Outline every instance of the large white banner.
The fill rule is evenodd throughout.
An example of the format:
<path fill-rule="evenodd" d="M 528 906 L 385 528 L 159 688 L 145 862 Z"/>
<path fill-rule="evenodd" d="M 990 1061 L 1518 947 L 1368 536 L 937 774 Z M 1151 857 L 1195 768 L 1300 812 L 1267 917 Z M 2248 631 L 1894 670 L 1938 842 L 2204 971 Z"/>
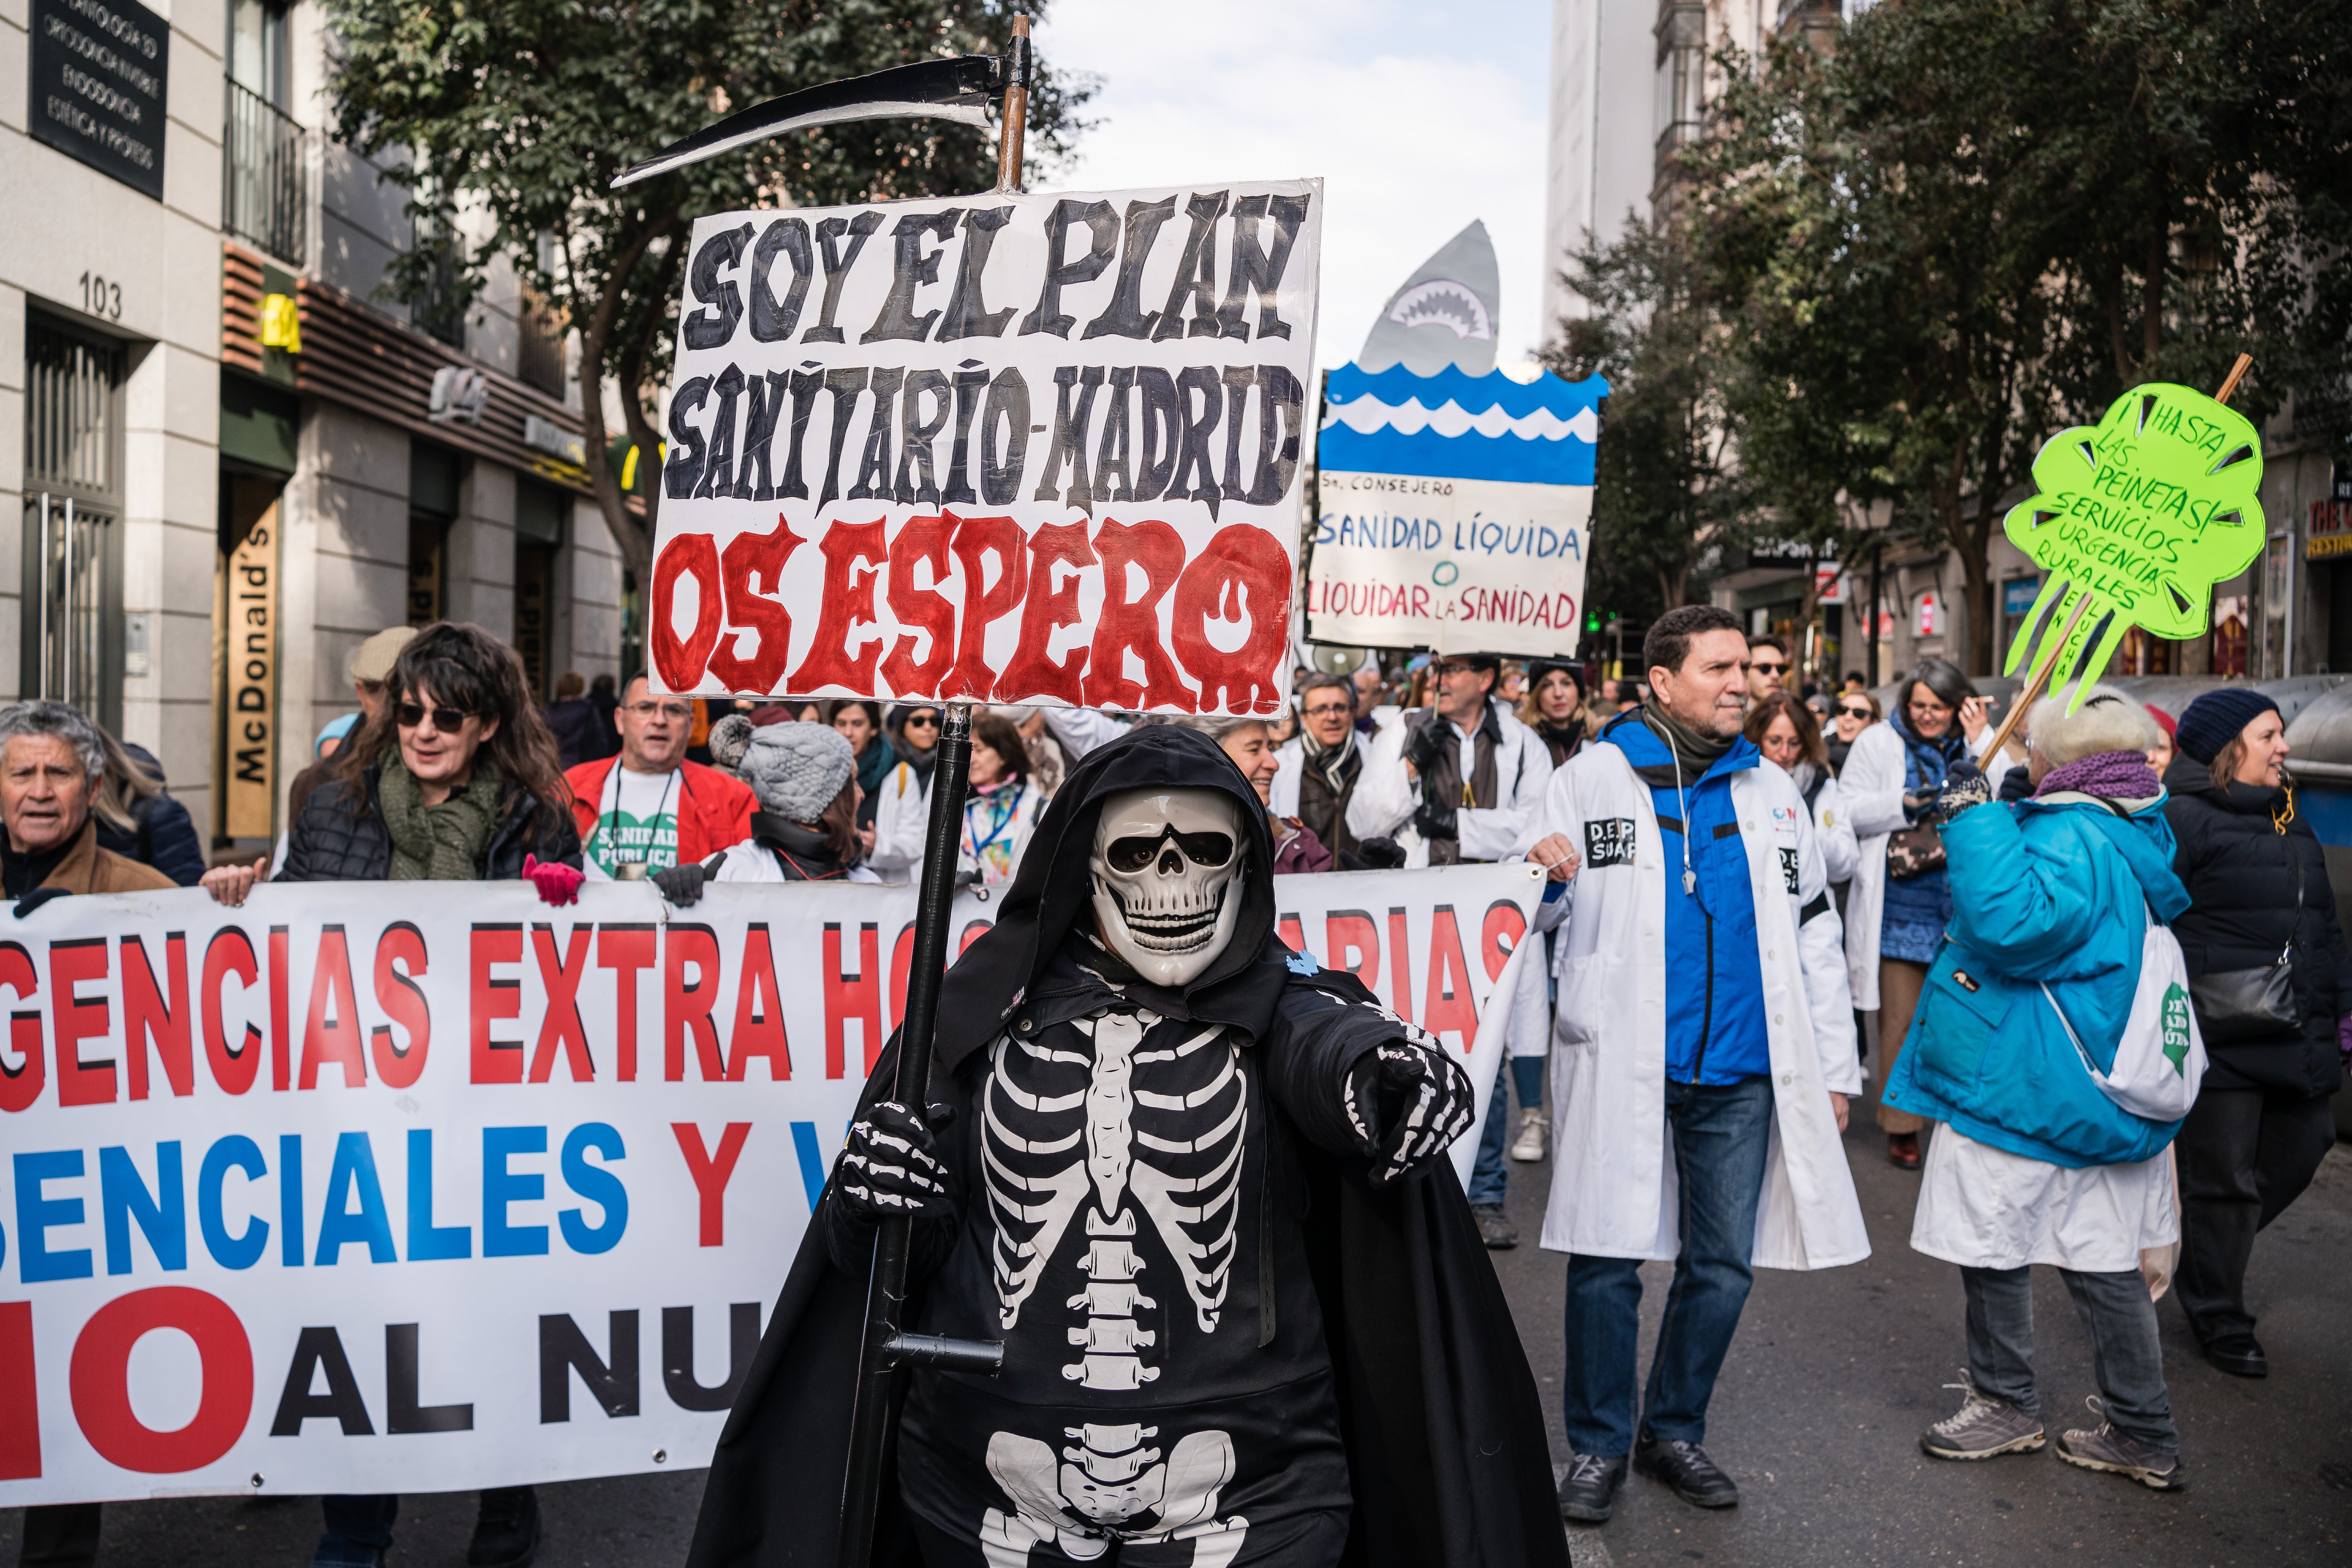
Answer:
<path fill-rule="evenodd" d="M 669 405 L 648 641 L 656 682 L 675 692 L 953 699 L 1185 711 L 1272 712 L 1285 697 L 1319 253 L 1320 182 L 1293 181 L 1063 195 L 1005 194 L 833 209 L 713 214 L 693 226 Z"/>
<path fill-rule="evenodd" d="M 591 885 L 577 906 L 552 910 L 520 885 L 265 885 L 240 911 L 191 890 L 57 900 L 0 933 L 0 1506 L 196 1493 L 459 1489 L 705 1465 L 877 1052 L 898 1018 L 911 945 L 912 889 L 845 885 L 713 888 L 693 910 L 670 910 L 644 884 Z M 1497 984 L 1540 896 L 1539 872 L 1512 865 L 1277 879 L 1285 938 L 1361 975 L 1386 1001 L 1459 1050 L 1500 1035 L 1510 994 Z M 969 895 L 954 908 L 958 943 L 986 929 L 991 905 Z"/>

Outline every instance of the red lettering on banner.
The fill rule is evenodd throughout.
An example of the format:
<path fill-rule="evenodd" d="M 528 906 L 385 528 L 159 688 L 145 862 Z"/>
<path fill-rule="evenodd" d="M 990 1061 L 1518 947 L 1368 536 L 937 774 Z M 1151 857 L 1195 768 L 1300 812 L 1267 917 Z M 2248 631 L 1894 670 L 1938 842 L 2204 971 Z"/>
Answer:
<path fill-rule="evenodd" d="M 673 1131 L 697 1190 L 699 1203 L 698 1245 L 706 1247 L 724 1245 L 724 1194 L 751 1130 L 749 1122 L 726 1123 L 717 1152 L 707 1152 L 697 1123 L 673 1122 Z"/>
<path fill-rule="evenodd" d="M 1058 629 L 1080 623 L 1078 568 L 1097 564 L 1096 553 L 1087 544 L 1084 522 L 1041 525 L 1030 541 L 1031 569 L 1017 649 L 995 688 L 997 701 L 1026 701 L 1038 697 L 1055 697 L 1075 706 L 1084 703 L 1083 679 L 1087 661 L 1087 647 L 1082 642 L 1059 661 L 1050 658 L 1051 640 Z M 1061 586 L 1053 585 L 1057 565 L 1073 568 Z"/>
<path fill-rule="evenodd" d="M 130 1100 L 144 1100 L 149 1094 L 148 1057 L 151 1044 L 174 1097 L 193 1095 L 193 1063 L 184 932 L 166 932 L 164 942 L 169 1003 L 164 1001 L 139 936 L 127 935 L 121 939 L 126 1061 Z"/>
<path fill-rule="evenodd" d="M 730 1082 L 746 1081 L 750 1060 L 756 1056 L 767 1059 L 771 1082 L 788 1082 L 792 1076 L 788 1044 L 767 924 L 752 923 L 747 931 L 730 1040 L 733 1053 L 725 1076 Z"/>
<path fill-rule="evenodd" d="M 992 922 L 985 921 L 972 921 L 964 927 L 958 944 L 957 952 L 959 957 L 992 927 Z"/>
<path fill-rule="evenodd" d="M 1377 924 L 1369 912 L 1360 910 L 1336 910 L 1327 914 L 1325 960 L 1331 967 L 1353 973 L 1370 990 L 1378 993 L 1381 945 Z"/>
<path fill-rule="evenodd" d="M 1527 919 L 1516 903 L 1509 900 L 1498 900 L 1488 908 L 1482 923 L 1481 939 L 1482 958 L 1490 980 L 1499 979 L 1503 968 L 1519 942 L 1526 938 Z"/>
<path fill-rule="evenodd" d="M 874 689 L 873 673 L 883 646 L 878 638 L 869 638 L 862 652 L 848 652 L 859 626 L 876 623 L 875 591 L 879 570 L 888 557 L 882 521 L 865 524 L 833 523 L 821 543 L 825 567 L 820 617 L 808 652 L 792 677 L 791 689 L 808 692 L 836 684 L 861 692 Z M 734 689 L 767 691 L 769 687 L 747 688 Z"/>
<path fill-rule="evenodd" d="M 1095 534 L 1094 546 L 1103 566 L 1105 589 L 1084 685 L 1085 705 L 1127 709 L 1171 707 L 1186 711 L 1195 710 L 1195 701 L 1161 640 L 1158 606 L 1180 579 L 1185 563 L 1182 538 L 1165 521 L 1148 521 L 1131 525 L 1105 521 Z M 1131 650 L 1143 665 L 1142 683 L 1128 679 L 1126 660 Z M 1147 584 L 1140 594 L 1130 596 L 1130 567 L 1140 567 Z"/>
<path fill-rule="evenodd" d="M 121 1468 L 147 1474 L 180 1473 L 202 1468 L 223 1457 L 237 1442 L 252 1412 L 253 1364 L 249 1341 L 235 1311 L 216 1296 L 188 1287 L 156 1287 L 117 1297 L 94 1312 L 78 1337 L 70 1359 L 68 1384 L 74 1413 L 84 1436 L 103 1459 Z M 202 1365 L 202 1390 L 196 1413 L 182 1429 L 162 1432 L 143 1426 L 131 1406 L 127 1377 L 129 1358 L 136 1342 L 150 1331 L 169 1328 L 182 1331 L 196 1343 Z"/>
<path fill-rule="evenodd" d="M 723 629 L 724 617 L 719 556 L 712 537 L 705 533 L 681 532 L 662 550 L 653 574 L 648 645 L 652 661 L 665 686 L 673 690 L 690 690 L 699 684 Z M 675 632 L 673 615 L 679 577 L 692 575 L 698 587 L 695 626 L 683 640 Z"/>
<path fill-rule="evenodd" d="M 955 660 L 955 606 L 936 588 L 949 576 L 951 520 L 943 514 L 911 518 L 904 523 L 890 548 L 886 601 L 899 626 L 908 628 L 880 667 L 882 677 L 900 698 L 934 696 Z M 914 581 L 917 563 L 929 563 L 933 588 L 919 588 Z M 914 656 L 919 630 L 928 641 L 929 654 L 919 661 Z"/>
<path fill-rule="evenodd" d="M 222 1015 L 222 985 L 227 975 L 236 974 L 243 990 L 251 990 L 259 981 L 259 967 L 249 938 L 241 928 L 227 927 L 218 931 L 208 943 L 200 983 L 201 1021 L 208 1067 L 215 1084 L 228 1095 L 247 1093 L 256 1080 L 265 1047 L 260 1030 L 247 1021 L 238 1046 L 232 1049 L 226 1041 Z"/>
<path fill-rule="evenodd" d="M 824 924 L 822 942 L 825 1018 L 826 1077 L 832 1080 L 843 1078 L 845 1068 L 845 1022 L 856 1018 L 861 1025 L 865 1066 L 860 1077 L 870 1074 L 883 1045 L 878 927 L 870 921 L 859 926 L 859 971 L 855 976 L 842 973 L 842 925 L 836 921 Z"/>
<path fill-rule="evenodd" d="M 597 964 L 615 972 L 616 1001 L 616 1080 L 635 1081 L 637 1068 L 638 1018 L 637 1006 L 639 973 L 653 966 L 656 957 L 655 931 L 651 924 L 608 924 L 598 928 Z"/>
<path fill-rule="evenodd" d="M 33 1321 L 30 1301 L 0 1302 L 0 1480 L 37 1479 L 43 1474 Z"/>
<path fill-rule="evenodd" d="M 284 926 L 271 926 L 268 934 L 269 1005 L 272 1035 L 270 1050 L 273 1090 L 286 1091 L 290 1084 L 293 1045 L 289 1024 L 289 989 L 290 966 L 289 930 Z"/>
<path fill-rule="evenodd" d="M 726 1079 L 722 1051 L 711 1014 L 717 1001 L 721 956 L 716 935 L 709 926 L 672 923 L 667 929 L 664 942 L 665 1001 L 664 1069 L 666 1081 L 683 1081 L 685 1038 L 689 1032 L 694 1036 L 698 1064 L 703 1082 L 721 1082 Z M 688 985 L 686 976 L 689 964 L 695 969 L 695 982 Z"/>
<path fill-rule="evenodd" d="M 501 979 L 492 975 L 493 966 L 521 963 L 524 940 L 520 923 L 472 926 L 469 1009 L 470 1022 L 470 1081 L 477 1084 L 521 1083 L 524 1065 L 521 1041 L 493 1041 L 489 1033 L 494 1023 L 520 1018 L 521 1006 L 520 978 Z"/>
<path fill-rule="evenodd" d="M 963 518 L 957 521 L 951 546 L 962 570 L 962 606 L 956 663 L 947 678 L 941 695 L 947 699 L 970 698 L 986 700 L 995 685 L 996 670 L 985 663 L 986 627 L 1017 607 L 1024 592 L 1027 569 L 1027 543 L 1015 520 L 1008 516 Z M 993 586 L 987 585 L 982 563 L 989 554 L 995 557 L 998 574 Z"/>
<path fill-rule="evenodd" d="M 107 980 L 111 967 L 106 940 L 102 936 L 52 943 L 49 949 L 52 1029 L 57 1062 L 58 1096 L 60 1106 L 110 1103 L 118 1095 L 114 1063 L 110 1057 L 87 1065 L 79 1059 L 79 1043 L 86 1039 L 103 1039 L 111 1032 L 110 1010 L 105 996 L 85 999 L 76 996 L 77 984 Z"/>
<path fill-rule="evenodd" d="M 1413 1019 L 1412 998 L 1410 983 L 1411 963 L 1407 910 L 1393 906 L 1389 911 L 1389 936 L 1392 994 L 1389 1005 L 1391 1012 L 1410 1023 Z"/>
<path fill-rule="evenodd" d="M 1295 912 L 1282 915 L 1277 921 L 1277 933 L 1285 943 L 1293 952 L 1305 953 L 1307 950 L 1300 917 Z"/>
<path fill-rule="evenodd" d="M 1476 1008 L 1468 984 L 1468 971 L 1453 906 L 1440 903 L 1433 910 L 1431 947 L 1427 983 L 1423 992 L 1422 1026 L 1433 1035 L 1457 1034 L 1465 1055 L 1473 1045 L 1477 1028 Z"/>
<path fill-rule="evenodd" d="M 1289 558 L 1273 534 L 1252 525 L 1236 523 L 1221 528 L 1203 551 L 1186 566 L 1175 589 L 1171 637 L 1176 658 L 1199 685 L 1202 711 L 1275 713 L 1286 696 L 1279 683 L 1286 668 L 1292 572 Z M 1227 654 L 1210 639 L 1208 623 L 1212 617 L 1229 623 L 1247 617 L 1250 629 L 1241 647 Z"/>
<path fill-rule="evenodd" d="M 380 939 L 374 960 L 373 988 L 378 1005 L 392 1023 L 374 1026 L 370 1040 L 377 1078 L 388 1088 L 405 1089 L 420 1077 L 429 1050 L 430 1019 L 428 1001 L 413 977 L 423 977 L 427 972 L 426 944 L 418 927 L 401 921 L 387 926 Z M 394 1045 L 394 1024 L 407 1032 L 407 1046 Z"/>
<path fill-rule="evenodd" d="M 575 1083 L 593 1082 L 593 1056 L 577 1003 L 577 992 L 586 971 L 595 928 L 588 922 L 576 923 L 567 936 L 565 952 L 558 955 L 551 925 L 534 922 L 531 931 L 533 950 L 548 1003 L 529 1072 L 530 1083 L 549 1082 L 558 1050 L 562 1052 L 568 1074 Z"/>
<path fill-rule="evenodd" d="M 314 969 L 312 991 L 305 1026 L 299 1086 L 303 1090 L 315 1089 L 321 1063 L 341 1065 L 346 1088 L 364 1087 L 367 1077 L 360 1023 L 344 931 L 341 925 L 324 926 Z M 331 1007 L 336 1020 L 330 1025 L 325 1019 Z"/>
<path fill-rule="evenodd" d="M 0 1111 L 24 1111 L 37 1101 L 46 1080 L 45 1031 L 39 1010 L 14 1011 L 9 1026 L 10 1046 L 19 1059 L 14 1068 L 0 1059 Z M 38 994 L 37 971 L 26 949 L 15 942 L 0 943 L 0 990 L 14 990 L 21 1000 L 31 1001 Z"/>
<path fill-rule="evenodd" d="M 788 658 L 792 618 L 782 604 L 758 592 L 761 577 L 780 593 L 785 563 L 805 540 L 793 532 L 781 513 L 776 529 L 772 534 L 740 533 L 728 543 L 721 557 L 726 629 L 715 641 L 705 666 L 709 674 L 733 691 L 766 693 L 775 689 Z M 738 657 L 740 632 L 756 633 L 756 649 L 748 660 Z"/>
<path fill-rule="evenodd" d="M 903 1025 L 907 994 L 911 970 L 914 928 L 910 922 L 902 928 L 893 945 L 889 997 L 889 1024 L 893 1029 Z"/>

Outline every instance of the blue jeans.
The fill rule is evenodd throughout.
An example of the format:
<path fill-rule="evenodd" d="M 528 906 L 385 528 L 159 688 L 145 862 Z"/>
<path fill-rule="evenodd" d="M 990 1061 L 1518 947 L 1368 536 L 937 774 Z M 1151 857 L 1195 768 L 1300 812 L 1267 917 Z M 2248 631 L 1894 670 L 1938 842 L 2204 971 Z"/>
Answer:
<path fill-rule="evenodd" d="M 1546 1058 L 1507 1058 L 1496 1079 L 1483 1128 L 1468 1191 L 1468 1201 L 1476 1205 L 1503 1204 L 1507 1189 L 1506 1147 L 1512 1121 L 1509 1112 L 1507 1087 L 1515 1083 L 1521 1109 L 1532 1109 L 1540 1106 Z"/>
<path fill-rule="evenodd" d="M 2103 1393 L 2105 1416 L 2116 1429 L 2160 1453 L 2178 1453 L 2179 1437 L 2170 1409 L 2154 1306 L 2139 1272 L 2093 1273 L 2059 1269 L 2093 1344 L 2095 1376 Z M 2033 1366 L 2034 1330 L 2030 1269 L 2024 1266 L 2007 1270 L 1961 1267 L 1967 1302 L 1967 1354 L 1970 1378 L 1979 1391 L 2007 1401 L 2029 1415 L 2040 1414 Z"/>
<path fill-rule="evenodd" d="M 1662 1440 L 1703 1441 L 1707 1404 L 1752 1283 L 1751 1254 L 1774 1104 L 1770 1078 L 1760 1076 L 1721 1087 L 1666 1082 L 1664 1109 L 1679 1180 L 1679 1251 L 1643 1400 L 1641 1432 Z M 1612 1458 L 1628 1453 L 1635 1436 L 1633 1402 L 1641 1287 L 1637 1260 L 1572 1254 L 1568 1268 L 1563 1403 L 1563 1427 L 1576 1453 Z"/>
<path fill-rule="evenodd" d="M 330 1495 L 320 1498 L 326 1529 L 314 1553 L 313 1568 L 375 1568 L 393 1542 L 392 1527 L 397 1517 L 399 1495 Z"/>

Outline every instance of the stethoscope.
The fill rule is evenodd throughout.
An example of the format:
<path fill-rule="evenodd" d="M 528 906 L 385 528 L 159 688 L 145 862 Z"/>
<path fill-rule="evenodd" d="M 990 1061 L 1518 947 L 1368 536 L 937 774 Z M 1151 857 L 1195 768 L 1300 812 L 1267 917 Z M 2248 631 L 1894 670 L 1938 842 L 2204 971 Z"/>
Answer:
<path fill-rule="evenodd" d="M 606 822 L 609 817 L 617 816 L 621 776 L 624 765 L 616 762 L 609 776 L 612 803 L 608 809 L 600 813 L 597 832 L 599 838 L 606 837 Z M 648 860 L 616 862 L 612 870 L 612 879 L 618 881 L 640 881 L 648 878 L 650 868 Z M 663 792 L 654 819 L 656 823 L 667 812 L 667 802 L 682 770 L 673 769 L 667 776 Z"/>

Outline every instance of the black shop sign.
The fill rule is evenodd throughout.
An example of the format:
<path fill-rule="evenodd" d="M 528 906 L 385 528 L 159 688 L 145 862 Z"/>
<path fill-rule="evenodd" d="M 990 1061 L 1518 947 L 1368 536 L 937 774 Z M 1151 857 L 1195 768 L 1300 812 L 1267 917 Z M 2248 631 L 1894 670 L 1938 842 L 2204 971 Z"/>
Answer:
<path fill-rule="evenodd" d="M 33 0 L 31 12 L 29 122 L 33 137 L 159 200 L 163 195 L 169 24 L 132 0 Z"/>

